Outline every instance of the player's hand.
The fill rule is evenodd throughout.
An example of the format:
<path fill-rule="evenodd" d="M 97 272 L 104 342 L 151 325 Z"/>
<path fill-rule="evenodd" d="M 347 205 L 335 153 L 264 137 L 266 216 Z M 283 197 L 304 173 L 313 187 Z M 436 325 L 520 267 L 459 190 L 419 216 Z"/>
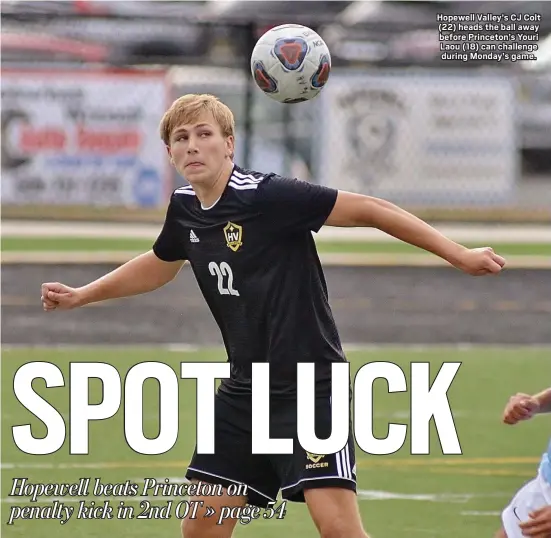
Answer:
<path fill-rule="evenodd" d="M 43 283 L 41 287 L 41 298 L 43 309 L 46 311 L 59 310 L 67 310 L 81 306 L 82 302 L 81 298 L 77 289 L 69 287 L 63 284 L 56 282 L 52 283 Z"/>
<path fill-rule="evenodd" d="M 458 260 L 454 265 L 459 269 L 473 276 L 494 275 L 500 273 L 505 264 L 505 259 L 494 252 L 491 247 L 481 247 L 483 248 L 465 249 Z"/>
<path fill-rule="evenodd" d="M 529 515 L 530 519 L 528 521 L 522 522 L 519 525 L 522 531 L 522 535 L 537 538 L 551 538 L 551 505 L 532 511 Z"/>
<path fill-rule="evenodd" d="M 503 422 L 510 425 L 514 425 L 520 421 L 529 419 L 538 411 L 539 403 L 533 396 L 522 393 L 517 393 L 509 399 L 509 401 L 506 406 L 503 413 Z"/>

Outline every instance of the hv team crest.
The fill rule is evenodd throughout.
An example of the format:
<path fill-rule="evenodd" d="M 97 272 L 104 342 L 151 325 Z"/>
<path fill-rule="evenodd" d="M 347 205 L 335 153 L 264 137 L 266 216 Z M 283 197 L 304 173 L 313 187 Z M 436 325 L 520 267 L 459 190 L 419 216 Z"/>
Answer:
<path fill-rule="evenodd" d="M 243 229 L 240 225 L 230 222 L 223 228 L 227 245 L 232 251 L 236 252 L 242 245 L 242 239 Z"/>
<path fill-rule="evenodd" d="M 309 452 L 306 452 L 307 459 L 311 461 L 316 464 L 317 463 L 323 458 L 324 458 L 324 455 L 313 454 Z"/>

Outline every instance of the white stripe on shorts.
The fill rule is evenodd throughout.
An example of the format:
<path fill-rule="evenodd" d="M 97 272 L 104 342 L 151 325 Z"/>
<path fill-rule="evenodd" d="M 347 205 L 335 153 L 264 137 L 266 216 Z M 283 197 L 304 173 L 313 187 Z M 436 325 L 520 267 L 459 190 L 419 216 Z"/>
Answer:
<path fill-rule="evenodd" d="M 344 478 L 353 479 L 350 464 L 350 458 L 349 447 L 348 442 L 343 449 L 335 454 L 338 476 Z"/>

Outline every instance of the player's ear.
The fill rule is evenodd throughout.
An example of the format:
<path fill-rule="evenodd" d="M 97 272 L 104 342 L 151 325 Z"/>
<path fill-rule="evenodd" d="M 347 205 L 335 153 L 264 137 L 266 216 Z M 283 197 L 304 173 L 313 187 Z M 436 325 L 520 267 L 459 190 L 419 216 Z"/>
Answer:
<path fill-rule="evenodd" d="M 175 165 L 171 152 L 170 146 L 166 145 L 168 146 L 165 146 L 169 157 L 170 162 L 173 166 Z"/>
<path fill-rule="evenodd" d="M 234 152 L 234 137 L 229 135 L 226 139 L 226 156 L 230 158 L 233 158 Z"/>

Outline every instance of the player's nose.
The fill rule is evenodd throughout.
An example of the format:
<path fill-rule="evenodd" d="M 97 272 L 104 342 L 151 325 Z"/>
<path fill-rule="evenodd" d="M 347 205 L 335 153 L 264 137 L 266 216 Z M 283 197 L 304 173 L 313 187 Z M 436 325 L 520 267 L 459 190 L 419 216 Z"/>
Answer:
<path fill-rule="evenodd" d="M 188 140 L 187 151 L 189 153 L 197 153 L 197 138 L 193 135 L 191 136 L 190 136 Z"/>

